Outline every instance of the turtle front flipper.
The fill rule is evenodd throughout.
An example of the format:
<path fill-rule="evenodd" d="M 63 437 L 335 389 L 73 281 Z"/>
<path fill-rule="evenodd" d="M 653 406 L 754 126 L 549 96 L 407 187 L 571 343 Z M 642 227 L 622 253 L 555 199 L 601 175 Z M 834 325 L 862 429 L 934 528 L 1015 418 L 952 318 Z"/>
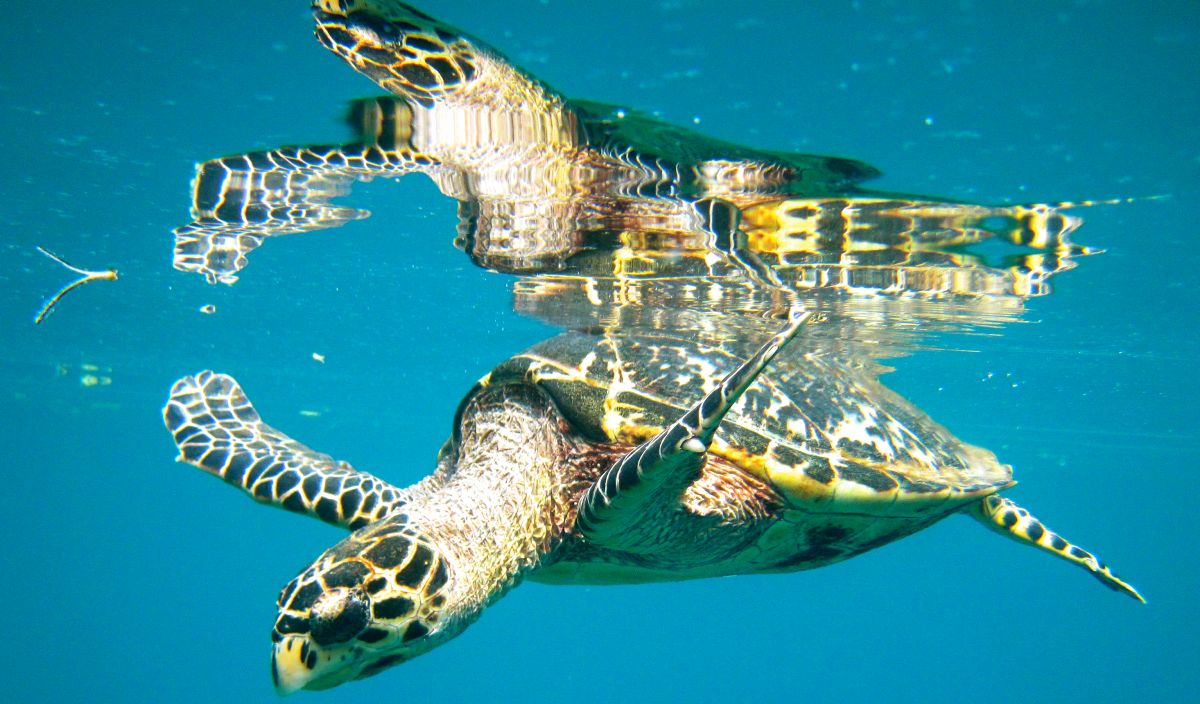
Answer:
<path fill-rule="evenodd" d="M 332 199 L 347 194 L 351 182 L 383 176 L 395 177 L 412 171 L 434 172 L 438 166 L 435 160 L 396 141 L 406 139 L 410 109 L 392 100 L 383 99 L 357 102 L 352 107 L 352 119 L 361 123 L 358 128 L 363 142 L 340 146 L 283 147 L 275 150 L 242 154 L 210 160 L 199 165 L 193 184 L 192 222 L 175 229 L 174 267 L 182 271 L 201 273 L 212 283 L 234 284 L 237 272 L 246 266 L 246 257 L 269 237 L 326 229 L 367 217 L 367 211 L 332 204 Z"/>
<path fill-rule="evenodd" d="M 1010 500 L 993 494 L 968 507 L 967 512 L 992 530 L 1024 544 L 1040 548 L 1086 569 L 1103 584 L 1112 590 L 1124 593 L 1145 604 L 1145 600 L 1135 588 L 1115 575 L 1107 566 L 1094 555 L 1070 542 L 1048 529 L 1025 509 Z"/>
<path fill-rule="evenodd" d="M 601 475 L 580 499 L 575 526 L 584 538 L 593 543 L 616 549 L 636 552 L 644 538 L 653 541 L 652 530 L 636 530 L 648 511 L 668 505 L 677 505 L 682 492 L 697 476 L 704 464 L 707 450 L 724 417 L 782 347 L 790 341 L 812 314 L 801 309 L 792 311 L 788 324 L 759 348 L 754 355 L 727 376 L 710 392 L 667 428 L 625 455 Z"/>
<path fill-rule="evenodd" d="M 403 501 L 400 490 L 385 482 L 324 454 L 316 452 L 264 423 L 233 377 L 206 370 L 194 376 L 184 377 L 175 383 L 163 412 L 165 423 L 180 451 L 179 459 L 202 469 L 245 491 L 255 500 L 313 516 L 325 522 L 351 529 L 369 524 L 388 514 Z"/>

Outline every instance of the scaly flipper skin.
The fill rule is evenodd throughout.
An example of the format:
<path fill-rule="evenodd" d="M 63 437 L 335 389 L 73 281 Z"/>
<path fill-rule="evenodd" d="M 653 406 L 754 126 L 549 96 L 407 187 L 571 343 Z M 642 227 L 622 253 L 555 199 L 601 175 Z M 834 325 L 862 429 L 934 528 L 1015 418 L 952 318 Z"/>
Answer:
<path fill-rule="evenodd" d="M 387 483 L 324 454 L 313 451 L 263 422 L 235 380 L 230 376 L 204 371 L 196 375 L 182 378 L 174 385 L 163 412 L 165 423 L 181 453 L 179 459 L 202 469 L 245 491 L 257 501 L 272 504 L 294 512 L 308 514 L 330 524 L 353 529 L 369 524 L 392 512 L 403 501 L 401 491 Z"/>
<path fill-rule="evenodd" d="M 792 311 L 788 325 L 767 341 L 753 356 L 723 379 L 721 383 L 668 428 L 628 453 L 602 474 L 580 499 L 576 526 L 582 536 L 591 543 L 614 549 L 629 550 L 636 548 L 640 537 L 636 527 L 647 507 L 656 502 L 677 501 L 682 490 L 693 481 L 703 466 L 708 448 L 722 420 L 778 352 L 788 343 L 811 316 L 810 312 L 798 309 Z"/>
<path fill-rule="evenodd" d="M 341 146 L 284 147 L 273 151 L 250 153 L 211 160 L 198 166 L 193 186 L 192 222 L 174 230 L 176 243 L 173 263 L 176 269 L 204 274 L 210 283 L 232 284 L 237 278 L 235 273 L 245 266 L 247 254 L 261 245 L 264 238 L 337 226 L 367 216 L 362 210 L 332 205 L 331 199 L 345 193 L 352 179 L 368 180 L 380 175 L 396 176 L 413 171 L 426 171 L 437 166 L 435 161 L 402 145 L 381 143 L 380 135 L 363 134 L 372 141 Z"/>
<path fill-rule="evenodd" d="M 1048 529 L 1025 509 L 1008 499 L 995 495 L 989 495 L 976 504 L 970 506 L 967 512 L 990 529 L 1024 544 L 1040 548 L 1080 566 L 1087 570 L 1108 588 L 1125 594 L 1143 603 L 1145 599 L 1135 588 L 1118 577 L 1096 556 L 1066 540 Z"/>
<path fill-rule="evenodd" d="M 421 105 L 430 106 L 438 99 L 462 90 L 477 77 L 479 58 L 471 41 L 461 31 L 440 22 L 405 3 L 382 0 L 318 0 L 312 4 L 316 20 L 316 36 L 323 45 L 393 94 L 406 96 Z M 389 50 L 381 50 L 378 44 L 386 44 Z"/>

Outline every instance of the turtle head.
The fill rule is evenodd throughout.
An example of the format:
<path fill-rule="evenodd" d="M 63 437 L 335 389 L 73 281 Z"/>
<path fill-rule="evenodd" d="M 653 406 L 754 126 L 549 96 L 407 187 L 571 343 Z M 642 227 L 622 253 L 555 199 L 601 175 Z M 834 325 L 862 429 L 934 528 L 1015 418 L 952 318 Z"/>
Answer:
<path fill-rule="evenodd" d="M 277 690 L 283 695 L 302 689 L 318 690 L 330 688 L 350 680 L 371 676 L 423 653 L 460 633 L 471 619 L 455 618 L 448 605 L 451 569 L 442 553 L 427 539 L 411 530 L 403 518 L 385 520 L 360 529 L 326 552 L 284 588 L 278 600 L 279 613 L 273 630 L 272 674 Z"/>
<path fill-rule="evenodd" d="M 429 105 L 437 98 L 462 89 L 476 77 L 480 58 L 477 43 L 458 30 L 440 22 L 405 3 L 389 0 L 316 0 L 313 4 L 317 38 L 325 46 L 389 92 L 409 98 L 423 105 Z"/>

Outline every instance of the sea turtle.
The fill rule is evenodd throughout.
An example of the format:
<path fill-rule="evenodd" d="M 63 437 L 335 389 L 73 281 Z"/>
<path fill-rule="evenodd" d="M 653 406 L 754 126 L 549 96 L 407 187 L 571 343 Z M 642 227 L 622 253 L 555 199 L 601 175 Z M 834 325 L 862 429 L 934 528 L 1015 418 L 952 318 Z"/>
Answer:
<path fill-rule="evenodd" d="M 812 353 L 775 355 L 809 318 L 797 309 L 783 328 L 743 361 L 737 350 L 700 344 L 688 336 L 649 331 L 569 332 L 550 339 L 498 366 L 466 394 L 432 476 L 403 489 L 312 450 L 264 423 L 232 377 L 205 371 L 175 383 L 163 415 L 184 460 L 246 491 L 252 498 L 353 530 L 282 589 L 273 634 L 272 675 L 279 692 L 328 688 L 411 659 L 459 634 L 488 606 L 523 579 L 560 583 L 624 583 L 803 570 L 837 562 L 913 533 L 953 513 L 969 514 L 993 530 L 1082 566 L 1106 586 L 1140 600 L 1140 594 L 1092 554 L 1070 543 L 999 492 L 1013 485 L 1010 469 L 986 450 L 967 445 L 876 381 L 869 367 Z"/>

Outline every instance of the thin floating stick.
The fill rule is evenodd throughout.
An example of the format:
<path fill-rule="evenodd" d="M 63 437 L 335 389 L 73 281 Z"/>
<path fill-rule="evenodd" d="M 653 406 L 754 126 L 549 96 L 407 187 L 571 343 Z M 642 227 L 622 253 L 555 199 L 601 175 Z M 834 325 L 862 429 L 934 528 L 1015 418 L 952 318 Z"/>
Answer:
<path fill-rule="evenodd" d="M 39 324 L 48 316 L 61 298 L 70 291 L 84 284 L 97 280 L 117 281 L 118 277 L 117 269 L 110 269 L 102 271 L 89 271 L 74 266 L 55 254 L 39 246 L 38 251 L 67 269 L 81 275 L 80 278 L 66 285 L 56 292 L 42 307 L 34 318 L 34 323 Z"/>

